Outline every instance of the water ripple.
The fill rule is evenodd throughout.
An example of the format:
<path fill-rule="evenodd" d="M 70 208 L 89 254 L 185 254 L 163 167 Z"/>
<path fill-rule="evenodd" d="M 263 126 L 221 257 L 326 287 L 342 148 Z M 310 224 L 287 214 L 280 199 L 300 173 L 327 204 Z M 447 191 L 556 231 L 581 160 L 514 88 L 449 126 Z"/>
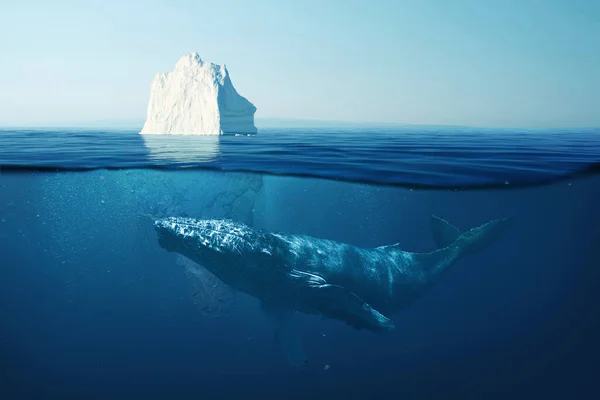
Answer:
<path fill-rule="evenodd" d="M 141 136 L 133 131 L 63 130 L 0 130 L 0 166 L 4 169 L 51 169 L 72 170 L 106 168 L 201 168 L 313 177 L 388 185 L 452 188 L 469 188 L 511 185 L 518 186 L 544 183 L 576 174 L 598 171 L 600 159 L 600 129 L 548 131 L 421 127 L 379 129 L 371 128 L 343 129 L 264 129 L 256 136 L 191 137 L 187 136 Z"/>

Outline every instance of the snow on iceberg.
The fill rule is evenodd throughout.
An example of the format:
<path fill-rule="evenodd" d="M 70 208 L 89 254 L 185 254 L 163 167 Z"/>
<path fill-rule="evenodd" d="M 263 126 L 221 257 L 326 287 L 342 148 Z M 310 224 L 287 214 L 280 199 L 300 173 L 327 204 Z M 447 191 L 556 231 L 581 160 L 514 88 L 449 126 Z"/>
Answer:
<path fill-rule="evenodd" d="M 174 71 L 166 73 L 158 73 L 152 83 L 150 98 L 147 110 L 147 118 L 140 134 L 220 135 L 225 134 L 254 134 L 258 132 L 254 124 L 254 115 L 257 109 L 252 103 L 238 93 L 232 84 L 226 67 L 202 60 L 197 52 L 184 56 L 176 63 Z"/>

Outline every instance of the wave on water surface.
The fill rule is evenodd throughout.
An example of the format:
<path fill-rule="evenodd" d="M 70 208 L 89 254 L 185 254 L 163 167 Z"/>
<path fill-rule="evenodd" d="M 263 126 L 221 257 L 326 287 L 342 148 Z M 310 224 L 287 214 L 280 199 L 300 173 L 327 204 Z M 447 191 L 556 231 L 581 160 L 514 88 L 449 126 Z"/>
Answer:
<path fill-rule="evenodd" d="M 11 170 L 68 170 L 146 168 L 160 169 L 195 168 L 323 178 L 365 183 L 414 187 L 466 189 L 500 187 L 517 187 L 547 183 L 557 180 L 600 171 L 600 129 L 572 130 L 519 130 L 427 127 L 361 128 L 261 129 L 256 136 L 211 136 L 141 135 L 131 130 L 40 129 L 0 130 L 0 168 Z"/>

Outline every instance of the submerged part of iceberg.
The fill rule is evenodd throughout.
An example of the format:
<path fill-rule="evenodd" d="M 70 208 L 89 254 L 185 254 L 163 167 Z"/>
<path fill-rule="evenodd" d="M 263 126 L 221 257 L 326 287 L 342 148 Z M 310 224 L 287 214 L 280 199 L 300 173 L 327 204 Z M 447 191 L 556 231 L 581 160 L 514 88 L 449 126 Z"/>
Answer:
<path fill-rule="evenodd" d="M 166 73 L 158 73 L 152 84 L 150 98 L 147 110 L 147 119 L 140 133 L 145 134 L 219 135 L 224 134 L 255 134 L 257 130 L 254 124 L 254 115 L 257 109 L 250 101 L 238 94 L 232 83 L 225 65 L 221 66 L 213 63 L 203 61 L 196 52 L 182 57 L 176 64 L 174 71 Z"/>
<path fill-rule="evenodd" d="M 177 264 L 184 266 L 184 270 L 188 283 L 188 288 L 190 299 L 200 312 L 204 316 L 208 318 L 216 318 L 227 315 L 230 313 L 235 303 L 236 292 L 231 288 L 221 281 L 206 269 L 181 255 L 177 255 Z"/>

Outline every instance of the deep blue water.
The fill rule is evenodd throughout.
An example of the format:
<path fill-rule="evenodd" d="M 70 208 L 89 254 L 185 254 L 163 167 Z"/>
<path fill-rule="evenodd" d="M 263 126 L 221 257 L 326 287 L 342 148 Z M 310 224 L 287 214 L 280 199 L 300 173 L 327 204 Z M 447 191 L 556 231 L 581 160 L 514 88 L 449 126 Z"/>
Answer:
<path fill-rule="evenodd" d="M 133 132 L 65 131 L 1 131 L 0 140 L 0 398 L 172 399 L 487 398 L 596 399 L 600 393 L 596 383 L 600 358 L 600 176 L 590 167 L 600 161 L 599 131 L 547 132 L 485 131 L 420 128 L 413 131 L 358 130 L 267 131 L 254 137 L 142 139 Z M 496 218 L 511 217 L 516 221 L 510 233 L 486 249 L 460 260 L 439 283 L 411 306 L 392 315 L 397 329 L 383 335 L 356 330 L 340 322 L 300 314 L 296 320 L 310 360 L 305 369 L 290 367 L 277 347 L 271 327 L 254 298 L 238 293 L 226 307 L 219 303 L 231 293 L 212 281 L 201 300 L 193 301 L 181 259 L 159 247 L 151 224 L 154 218 L 184 214 L 202 218 L 232 218 L 263 229 L 306 234 L 366 247 L 397 243 L 407 250 L 427 253 L 435 248 L 429 224 L 431 214 L 440 215 L 465 230 Z"/>

